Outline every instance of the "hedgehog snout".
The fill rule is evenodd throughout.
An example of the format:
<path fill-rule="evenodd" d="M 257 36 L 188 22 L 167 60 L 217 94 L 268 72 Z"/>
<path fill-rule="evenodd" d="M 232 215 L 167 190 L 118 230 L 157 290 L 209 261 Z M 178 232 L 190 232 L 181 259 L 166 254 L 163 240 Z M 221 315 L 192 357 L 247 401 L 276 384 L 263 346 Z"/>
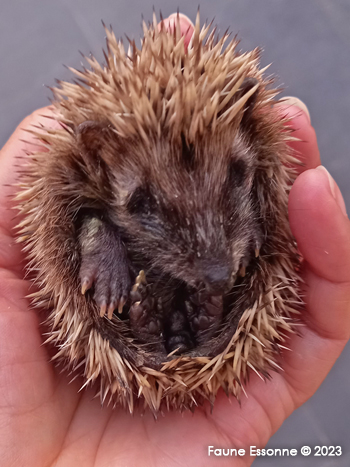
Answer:
<path fill-rule="evenodd" d="M 232 274 L 232 270 L 228 265 L 224 264 L 215 264 L 207 267 L 204 276 L 204 281 L 207 291 L 212 295 L 222 295 L 227 292 L 232 288 L 233 283 Z"/>

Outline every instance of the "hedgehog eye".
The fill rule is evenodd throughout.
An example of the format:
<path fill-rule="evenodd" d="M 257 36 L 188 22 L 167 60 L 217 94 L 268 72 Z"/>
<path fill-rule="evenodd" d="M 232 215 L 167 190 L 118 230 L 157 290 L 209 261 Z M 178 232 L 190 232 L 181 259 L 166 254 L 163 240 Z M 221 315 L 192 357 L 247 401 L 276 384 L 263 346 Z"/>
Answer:
<path fill-rule="evenodd" d="M 150 215 L 155 210 L 156 206 L 156 201 L 150 192 L 146 188 L 142 187 L 138 187 L 134 192 L 130 198 L 127 205 L 128 210 L 131 214 Z"/>
<path fill-rule="evenodd" d="M 230 185 L 235 186 L 242 186 L 246 178 L 247 174 L 247 165 L 245 161 L 241 159 L 236 159 L 230 163 L 229 172 L 228 177 Z"/>

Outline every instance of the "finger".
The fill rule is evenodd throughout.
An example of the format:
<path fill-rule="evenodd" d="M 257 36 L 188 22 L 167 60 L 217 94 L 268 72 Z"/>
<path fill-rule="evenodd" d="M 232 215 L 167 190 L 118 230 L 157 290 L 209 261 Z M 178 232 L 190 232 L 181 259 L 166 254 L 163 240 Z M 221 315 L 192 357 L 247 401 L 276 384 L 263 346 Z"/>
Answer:
<path fill-rule="evenodd" d="M 350 328 L 350 222 L 346 215 L 345 205 L 339 189 L 330 175 L 325 169 L 319 168 L 304 173 L 296 181 L 291 191 L 289 202 L 289 209 L 290 225 L 304 259 L 304 279 L 307 286 L 305 290 L 306 313 L 305 318 L 309 327 L 322 336 L 331 339 L 348 340 Z"/>
<path fill-rule="evenodd" d="M 306 325 L 301 331 L 302 337 L 294 335 L 289 342 L 293 352 L 286 353 L 284 363 L 286 379 L 295 392 L 295 399 L 298 405 L 312 395 L 326 376 L 340 354 L 350 336 L 350 222 L 345 213 L 345 206 L 338 188 L 333 180 L 324 169 L 314 169 L 305 172 L 298 178 L 292 188 L 289 200 L 289 212 L 291 228 L 304 258 L 303 269 L 303 278 L 305 282 L 304 298 L 306 305 L 302 318 Z"/>
<path fill-rule="evenodd" d="M 16 223 L 12 197 L 17 190 L 16 184 L 18 181 L 19 173 L 25 164 L 25 160 L 28 154 L 38 151 L 45 149 L 39 145 L 37 140 L 33 134 L 27 132 L 26 130 L 38 130 L 32 125 L 43 125 L 47 127 L 58 127 L 58 123 L 52 119 L 52 111 L 50 107 L 46 107 L 37 110 L 22 121 L 0 152 L 0 228 L 9 233 Z"/>
<path fill-rule="evenodd" d="M 345 206 L 338 188 L 333 179 L 329 179 L 327 172 L 323 168 L 309 170 L 300 175 L 292 187 L 289 199 L 289 210 L 290 224 L 304 258 L 303 269 L 303 280 L 305 281 L 304 298 L 306 305 L 301 317 L 306 325 L 300 328 L 301 336 L 293 334 L 285 344 L 292 350 L 284 352 L 282 365 L 285 372 L 274 376 L 271 385 L 265 385 L 256 379 L 249 387 L 250 394 L 254 395 L 252 404 L 255 411 L 254 400 L 255 398 L 270 416 L 273 432 L 292 411 L 312 396 L 327 375 L 339 356 L 350 336 L 350 222 L 345 213 Z M 285 388 L 283 382 L 287 383 Z"/>
<path fill-rule="evenodd" d="M 194 25 L 190 19 L 186 15 L 179 13 L 172 13 L 169 17 L 165 19 L 158 25 L 159 29 L 162 27 L 162 23 L 165 28 L 168 32 L 173 33 L 175 29 L 177 21 L 177 18 L 179 18 L 180 28 L 181 32 L 181 36 L 185 36 L 184 37 L 185 50 L 188 46 L 194 31 Z"/>
<path fill-rule="evenodd" d="M 350 282 L 350 221 L 345 215 L 345 206 L 339 190 L 334 181 L 333 194 L 327 172 L 323 169 L 312 169 L 301 174 L 294 184 L 289 197 L 289 216 L 291 228 L 297 240 L 299 249 L 309 268 L 319 276 L 332 282 Z"/>
<path fill-rule="evenodd" d="M 280 115 L 289 119 L 287 126 L 293 130 L 292 136 L 298 139 L 300 141 L 293 141 L 289 143 L 295 152 L 296 157 L 301 161 L 303 165 L 297 167 L 298 174 L 304 172 L 305 170 L 318 167 L 321 163 L 317 140 L 315 131 L 311 124 L 309 112 L 303 102 L 296 98 L 292 97 L 293 98 L 288 98 L 275 106 L 275 108 L 282 114 Z"/>

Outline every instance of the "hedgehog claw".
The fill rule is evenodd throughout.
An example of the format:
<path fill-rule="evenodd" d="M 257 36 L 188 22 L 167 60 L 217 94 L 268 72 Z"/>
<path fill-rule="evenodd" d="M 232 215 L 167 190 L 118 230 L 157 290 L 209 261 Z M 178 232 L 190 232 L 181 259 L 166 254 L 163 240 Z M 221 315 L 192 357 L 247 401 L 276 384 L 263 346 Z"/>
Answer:
<path fill-rule="evenodd" d="M 242 266 L 239 271 L 239 274 L 241 277 L 245 277 L 246 273 L 246 267 L 244 266 Z"/>
<path fill-rule="evenodd" d="M 84 295 L 85 295 L 86 291 L 90 289 L 92 285 L 92 281 L 90 279 L 86 278 L 84 278 L 83 282 L 82 280 L 81 290 L 81 294 Z"/>
<path fill-rule="evenodd" d="M 100 316 L 102 319 L 105 315 L 107 310 L 107 305 L 105 301 L 104 301 L 102 305 L 100 307 Z"/>
<path fill-rule="evenodd" d="M 113 317 L 113 313 L 115 308 L 114 304 L 110 304 L 112 305 L 109 305 L 108 309 L 107 314 L 108 319 L 111 320 Z"/>
<path fill-rule="evenodd" d="M 144 270 L 141 270 L 135 280 L 135 282 L 132 288 L 132 292 L 136 292 L 140 285 L 141 284 L 147 284 L 145 275 Z"/>
<path fill-rule="evenodd" d="M 125 305 L 126 301 L 127 300 L 123 297 L 122 297 L 119 303 L 118 308 L 118 313 L 121 314 L 122 314 L 124 305 Z"/>
<path fill-rule="evenodd" d="M 255 255 L 255 258 L 258 258 L 260 255 L 260 251 L 262 244 L 262 242 L 258 239 L 256 239 L 255 242 L 255 247 L 254 251 Z"/>

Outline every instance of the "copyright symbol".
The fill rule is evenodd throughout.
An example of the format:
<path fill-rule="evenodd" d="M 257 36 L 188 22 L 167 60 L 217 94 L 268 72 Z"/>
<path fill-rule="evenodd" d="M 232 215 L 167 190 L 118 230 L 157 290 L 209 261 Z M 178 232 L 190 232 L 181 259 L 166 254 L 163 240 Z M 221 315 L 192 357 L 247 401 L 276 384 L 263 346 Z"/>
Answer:
<path fill-rule="evenodd" d="M 301 449 L 301 454 L 304 456 L 309 456 L 311 453 L 311 448 L 308 446 L 303 446 Z"/>

